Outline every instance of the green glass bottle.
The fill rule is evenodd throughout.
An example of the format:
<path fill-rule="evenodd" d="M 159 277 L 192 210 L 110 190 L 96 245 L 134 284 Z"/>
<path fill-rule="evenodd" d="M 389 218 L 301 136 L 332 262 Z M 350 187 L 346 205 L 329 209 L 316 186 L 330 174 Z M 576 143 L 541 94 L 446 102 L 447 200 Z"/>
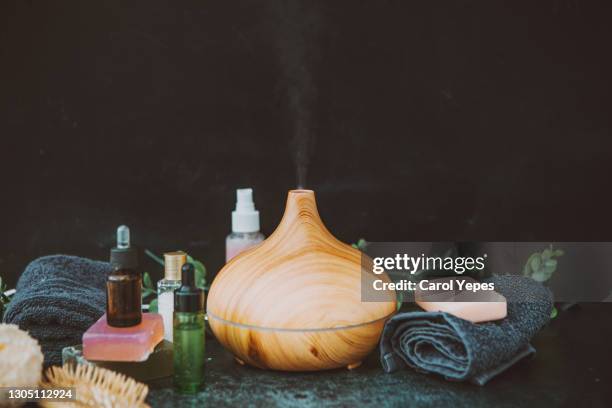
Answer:
<path fill-rule="evenodd" d="M 204 297 L 204 291 L 196 287 L 194 266 L 190 262 L 182 266 L 181 287 L 174 291 L 173 337 L 174 349 L 174 385 L 177 390 L 184 393 L 195 393 L 200 389 L 204 382 L 205 338 Z"/>

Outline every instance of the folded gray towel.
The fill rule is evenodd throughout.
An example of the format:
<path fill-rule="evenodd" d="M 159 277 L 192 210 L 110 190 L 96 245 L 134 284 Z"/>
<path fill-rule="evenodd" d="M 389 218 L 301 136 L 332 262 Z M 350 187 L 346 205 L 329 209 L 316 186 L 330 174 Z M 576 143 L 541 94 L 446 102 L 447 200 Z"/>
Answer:
<path fill-rule="evenodd" d="M 64 255 L 55 255 L 40 258 L 33 261 L 28 265 L 18 281 L 17 290 L 4 315 L 4 322 L 17 324 L 20 328 L 25 330 L 40 342 L 45 358 L 45 366 L 54 365 L 61 365 L 61 352 L 64 347 L 81 343 L 82 334 L 105 312 L 105 279 L 112 269 L 109 263 Z"/>
<path fill-rule="evenodd" d="M 408 366 L 422 372 L 439 374 L 449 380 L 468 381 L 482 385 L 524 357 L 535 353 L 529 342 L 539 329 L 549 321 L 553 305 L 551 292 L 539 283 L 525 277 L 513 275 L 497 276 L 482 281 L 495 283 L 495 290 L 507 298 L 507 318 L 496 322 L 473 323 L 444 312 L 409 312 L 396 315 L 386 323 L 381 339 L 380 348 L 381 362 L 386 373 Z"/>

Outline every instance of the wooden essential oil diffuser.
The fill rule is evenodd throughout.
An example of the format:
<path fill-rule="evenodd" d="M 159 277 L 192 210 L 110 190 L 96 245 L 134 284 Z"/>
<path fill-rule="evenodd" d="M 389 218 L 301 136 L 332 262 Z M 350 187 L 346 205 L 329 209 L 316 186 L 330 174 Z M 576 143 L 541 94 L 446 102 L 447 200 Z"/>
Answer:
<path fill-rule="evenodd" d="M 373 276 L 370 268 L 362 268 L 362 255 L 367 263 L 372 261 L 356 249 L 337 240 L 325 227 L 318 214 L 314 192 L 310 190 L 293 190 L 289 192 L 284 216 L 274 233 L 262 243 L 232 259 L 218 274 L 209 291 L 207 310 L 210 325 L 218 340 L 231 351 L 239 362 L 266 369 L 293 371 L 307 371 L 331 369 L 345 366 L 351 368 L 358 366 L 377 344 L 385 322 L 396 310 L 395 292 L 386 292 L 385 301 L 361 302 L 361 284 L 375 279 L 390 280 L 385 274 Z"/>

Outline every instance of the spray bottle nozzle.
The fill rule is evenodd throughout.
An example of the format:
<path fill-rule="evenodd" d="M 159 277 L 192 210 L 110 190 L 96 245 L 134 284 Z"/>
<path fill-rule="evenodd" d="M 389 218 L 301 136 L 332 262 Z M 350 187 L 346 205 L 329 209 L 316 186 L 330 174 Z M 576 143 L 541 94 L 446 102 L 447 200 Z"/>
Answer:
<path fill-rule="evenodd" d="M 246 188 L 242 189 L 236 189 L 237 198 L 236 207 L 236 211 L 240 212 L 247 211 L 254 211 L 255 209 L 252 194 L 253 190 L 250 188 Z"/>
<path fill-rule="evenodd" d="M 259 223 L 259 213 L 255 208 L 253 200 L 253 192 L 252 188 L 245 188 L 241 189 L 236 189 L 236 195 L 237 199 L 236 204 L 236 209 L 232 213 L 232 231 L 235 232 L 246 233 L 259 231 L 260 226 Z"/>

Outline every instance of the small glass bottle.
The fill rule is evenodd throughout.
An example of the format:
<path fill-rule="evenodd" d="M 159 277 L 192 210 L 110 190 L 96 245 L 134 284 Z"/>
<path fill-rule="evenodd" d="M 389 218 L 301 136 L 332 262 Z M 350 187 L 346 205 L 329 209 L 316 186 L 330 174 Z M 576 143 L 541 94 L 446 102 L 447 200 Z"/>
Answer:
<path fill-rule="evenodd" d="M 107 278 L 107 293 L 106 312 L 107 322 L 109 326 L 118 327 L 128 327 L 140 324 L 142 319 L 141 298 L 142 277 L 138 270 L 138 256 L 136 248 L 130 247 L 130 232 L 127 226 L 121 225 L 117 230 L 117 246 L 111 250 L 110 260 L 113 270 Z"/>
<path fill-rule="evenodd" d="M 226 262 L 229 262 L 233 257 L 255 245 L 263 241 L 265 237 L 260 231 L 260 226 L 259 213 L 255 208 L 253 200 L 253 191 L 250 187 L 243 189 L 237 189 L 236 193 L 237 197 L 236 208 L 232 213 L 232 233 L 227 236 L 226 241 Z"/>
<path fill-rule="evenodd" d="M 179 392 L 188 393 L 195 393 L 202 387 L 204 380 L 205 340 L 204 291 L 196 287 L 194 266 L 190 263 L 182 265 L 182 283 L 180 288 L 175 291 L 173 329 L 174 355 L 174 385 Z"/>
<path fill-rule="evenodd" d="M 158 313 L 163 317 L 164 331 L 164 339 L 171 342 L 173 341 L 173 323 L 174 301 L 174 291 L 181 287 L 181 268 L 187 261 L 187 253 L 180 251 L 164 253 L 164 279 L 157 282 L 158 304 Z"/>

